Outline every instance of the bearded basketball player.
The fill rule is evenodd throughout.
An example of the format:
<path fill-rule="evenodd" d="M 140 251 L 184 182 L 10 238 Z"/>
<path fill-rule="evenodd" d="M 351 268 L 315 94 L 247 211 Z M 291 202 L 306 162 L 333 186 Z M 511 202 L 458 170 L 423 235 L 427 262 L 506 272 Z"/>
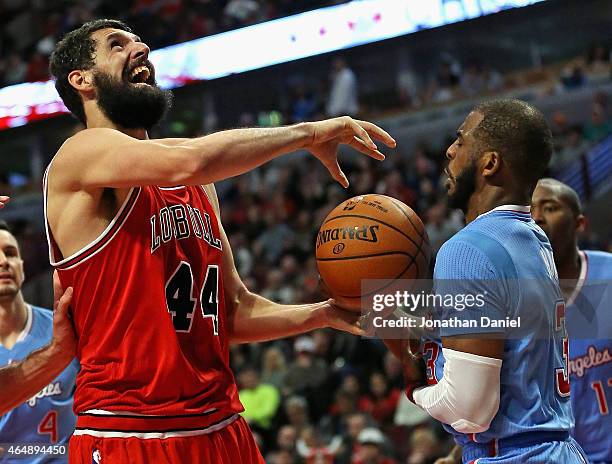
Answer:
<path fill-rule="evenodd" d="M 262 341 L 291 336 L 320 327 L 332 327 L 359 335 L 358 314 L 346 312 L 329 301 L 306 305 L 278 305 L 247 290 L 234 267 L 232 251 L 220 221 L 219 206 L 213 182 L 242 174 L 281 155 L 302 149 L 319 159 L 340 184 L 349 185 L 337 162 L 337 147 L 342 143 L 378 160 L 384 159 L 372 139 L 395 147 L 392 137 L 374 124 L 345 117 L 279 128 L 229 130 L 194 139 L 148 139 L 148 130 L 160 120 L 170 103 L 170 93 L 157 87 L 148 48 L 123 22 L 97 19 L 66 35 L 52 54 L 51 67 L 58 91 L 66 106 L 87 127 L 63 143 L 47 170 L 45 181 L 45 210 L 52 265 L 57 269 L 63 288 L 73 287 L 73 319 L 78 338 L 77 355 L 81 365 L 74 400 L 77 423 L 69 448 L 69 462 L 192 463 L 257 463 L 264 462 L 246 423 L 238 414 L 243 410 L 228 359 L 228 344 Z"/>

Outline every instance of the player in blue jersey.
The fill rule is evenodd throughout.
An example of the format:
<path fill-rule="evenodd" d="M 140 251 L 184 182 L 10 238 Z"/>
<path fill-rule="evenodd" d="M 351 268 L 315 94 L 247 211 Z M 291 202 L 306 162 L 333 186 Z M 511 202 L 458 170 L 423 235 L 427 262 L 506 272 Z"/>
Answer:
<path fill-rule="evenodd" d="M 435 294 L 451 296 L 453 301 L 466 301 L 466 295 L 484 295 L 484 302 L 461 311 L 455 306 L 438 307 L 439 336 L 424 343 L 422 349 L 428 385 L 414 375 L 416 360 L 404 358 L 408 368 L 407 395 L 418 405 L 441 422 L 463 448 L 463 462 L 481 464 L 586 463 L 581 447 L 568 435 L 573 423 L 564 350 L 564 306 L 548 238 L 531 218 L 529 205 L 535 185 L 546 169 L 552 152 L 552 135 L 542 114 L 529 104 L 516 100 L 495 100 L 478 106 L 469 114 L 457 132 L 457 140 L 446 150 L 449 206 L 463 209 L 467 226 L 443 245 L 438 254 L 434 271 Z"/>
<path fill-rule="evenodd" d="M 51 343 L 53 332 L 53 315 L 50 311 L 27 304 L 24 300 L 21 291 L 24 278 L 23 266 L 17 241 L 5 224 L 0 222 L 0 366 L 12 365 L 0 370 L 2 388 L 0 404 L 17 404 L 26 398 L 24 403 L 0 416 L 0 445 L 3 449 L 0 455 L 0 462 L 27 462 L 31 463 L 52 462 L 65 462 L 66 458 L 57 459 L 54 453 L 60 452 L 62 448 L 46 448 L 43 453 L 36 456 L 28 445 L 65 445 L 74 428 L 75 417 L 72 411 L 72 395 L 79 366 L 74 360 L 56 378 L 48 376 L 50 372 L 58 372 L 56 367 L 46 365 L 53 361 L 64 367 L 74 355 L 72 343 Z M 12 394 L 17 401 L 8 396 Z M 61 353 L 62 348 L 68 353 Z"/>
<path fill-rule="evenodd" d="M 534 220 L 545 231 L 551 242 L 562 289 L 567 302 L 566 325 L 570 337 L 569 350 L 569 369 L 571 389 L 571 398 L 575 419 L 575 426 L 572 434 L 582 447 L 593 464 L 612 463 L 612 414 L 610 410 L 612 403 L 612 293 L 609 286 L 612 281 L 612 254 L 599 251 L 579 251 L 577 244 L 578 233 L 584 228 L 585 222 L 579 198 L 575 191 L 568 186 L 553 179 L 542 179 L 535 189 L 532 200 L 532 212 Z"/>

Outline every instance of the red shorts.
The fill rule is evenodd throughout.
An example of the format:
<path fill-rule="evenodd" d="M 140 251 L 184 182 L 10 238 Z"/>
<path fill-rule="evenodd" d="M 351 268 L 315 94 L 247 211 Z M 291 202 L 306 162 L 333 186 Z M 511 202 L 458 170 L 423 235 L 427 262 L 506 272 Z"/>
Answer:
<path fill-rule="evenodd" d="M 243 418 L 239 417 L 229 425 L 213 432 L 191 436 L 166 438 L 116 437 L 102 437 L 85 434 L 72 436 L 69 443 L 69 464 L 178 464 L 187 463 L 191 464 L 220 463 L 235 464 L 239 463 L 250 464 L 264 464 L 265 462 L 258 449 L 248 425 Z"/>

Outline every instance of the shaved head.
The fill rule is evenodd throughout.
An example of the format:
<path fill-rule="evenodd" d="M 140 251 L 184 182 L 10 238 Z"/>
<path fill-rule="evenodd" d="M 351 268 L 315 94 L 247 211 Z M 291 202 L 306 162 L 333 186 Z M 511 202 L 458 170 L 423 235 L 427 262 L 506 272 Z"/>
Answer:
<path fill-rule="evenodd" d="M 578 195 L 575 190 L 566 184 L 552 178 L 544 178 L 539 180 L 537 185 L 548 189 L 553 196 L 559 201 L 563 202 L 566 206 L 570 208 L 576 217 L 582 214 L 582 206 Z"/>

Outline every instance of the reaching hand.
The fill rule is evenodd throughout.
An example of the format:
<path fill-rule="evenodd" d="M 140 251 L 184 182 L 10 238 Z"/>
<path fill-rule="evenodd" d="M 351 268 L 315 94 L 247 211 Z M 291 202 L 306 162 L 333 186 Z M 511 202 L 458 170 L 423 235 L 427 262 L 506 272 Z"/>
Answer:
<path fill-rule="evenodd" d="M 72 298 L 73 290 L 70 286 L 64 293 L 56 270 L 53 274 L 54 300 L 53 336 L 52 344 L 67 362 L 75 358 L 77 341 L 74 329 L 69 313 L 69 308 Z"/>
<path fill-rule="evenodd" d="M 11 197 L 7 196 L 0 195 L 0 208 L 1 210 L 10 199 L 10 198 Z"/>
<path fill-rule="evenodd" d="M 346 188 L 349 184 L 348 180 L 338 164 L 337 153 L 339 144 L 348 144 L 360 152 L 378 160 L 384 160 L 385 156 L 378 150 L 372 139 L 380 141 L 390 148 L 394 148 L 396 144 L 395 140 L 384 130 L 372 123 L 353 119 L 347 116 L 331 119 L 311 123 L 312 133 L 311 141 L 305 148 L 313 154 L 328 170 L 334 179 Z"/>
<path fill-rule="evenodd" d="M 354 335 L 362 336 L 366 334 L 360 324 L 361 313 L 343 309 L 336 305 L 334 300 L 330 299 L 322 304 L 322 310 L 325 318 L 324 323 L 325 326 L 350 333 Z"/>

